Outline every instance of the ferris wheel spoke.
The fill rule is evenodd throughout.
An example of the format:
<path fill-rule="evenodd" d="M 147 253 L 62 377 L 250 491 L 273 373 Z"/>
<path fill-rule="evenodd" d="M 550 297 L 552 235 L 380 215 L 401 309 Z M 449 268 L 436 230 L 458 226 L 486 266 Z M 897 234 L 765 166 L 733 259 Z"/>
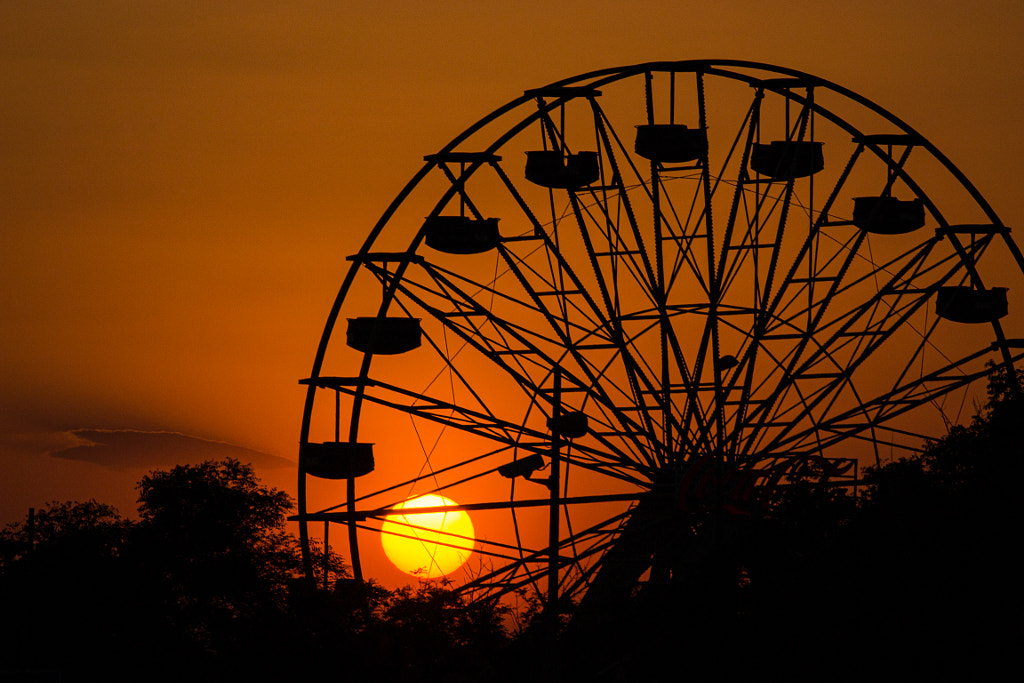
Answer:
<path fill-rule="evenodd" d="M 882 393 L 858 406 L 832 416 L 820 424 L 819 428 L 832 434 L 821 442 L 826 447 L 874 427 L 885 427 L 887 423 L 922 405 L 933 402 L 990 374 L 991 369 L 978 361 L 994 356 L 998 349 L 992 348 L 981 350 L 950 363 L 923 376 L 913 379 Z M 788 436 L 773 446 L 778 449 L 789 449 L 806 438 L 806 431 Z M 1014 363 L 1020 362 L 1024 357 L 1024 352 L 1018 348 L 1012 357 Z M 903 434 L 922 438 L 922 442 L 933 435 L 926 436 L 904 430 Z"/>
<path fill-rule="evenodd" d="M 802 371 L 808 372 L 825 359 L 820 355 L 820 349 L 835 349 L 859 344 L 866 339 L 878 339 L 896 327 L 896 322 L 907 318 L 891 318 L 887 326 L 885 319 L 906 300 L 920 303 L 933 286 L 922 281 L 926 274 L 948 262 L 949 258 L 930 263 L 926 260 L 938 242 L 933 238 L 905 252 L 893 260 L 858 277 L 847 278 L 861 240 L 858 236 L 847 251 L 847 255 L 832 275 L 821 274 L 821 278 L 831 280 L 827 297 L 809 307 L 799 302 L 799 285 L 787 300 L 783 298 L 789 288 L 782 288 L 767 311 L 774 321 L 755 337 L 758 346 L 775 343 L 792 348 L 787 354 L 788 364 L 784 376 L 791 377 Z M 830 301 L 835 297 L 846 296 L 855 294 L 861 303 L 826 319 Z M 829 334 L 828 341 L 813 347 L 819 351 L 805 358 L 804 353 L 810 346 L 809 341 L 822 333 Z M 881 311 L 883 320 L 874 320 L 874 314 Z M 876 282 L 880 275 L 886 277 L 885 282 Z"/>
<path fill-rule="evenodd" d="M 776 440 L 781 438 L 813 410 L 844 387 L 851 377 L 855 376 L 860 365 L 874 353 L 924 305 L 924 299 L 918 295 L 904 302 L 902 308 L 897 308 L 899 301 L 887 306 L 887 314 L 871 324 L 865 329 L 851 329 L 853 318 L 828 343 L 814 348 L 811 354 L 798 365 L 791 363 L 766 403 L 763 410 L 755 410 L 754 417 L 775 409 L 775 404 L 783 401 L 786 393 L 793 387 L 799 388 L 802 383 L 811 387 L 810 392 L 800 402 L 804 407 L 793 415 L 789 423 L 780 428 Z M 901 376 L 919 357 L 915 352 L 896 373 Z M 850 346 L 850 353 L 840 360 L 835 354 Z"/>
<path fill-rule="evenodd" d="M 750 178 L 746 171 L 756 133 L 760 128 L 762 91 L 758 89 L 744 122 L 746 134 L 741 127 L 734 147 L 743 139 L 739 176 L 736 182 L 715 270 L 709 273 L 710 290 L 709 295 L 710 307 L 695 363 L 695 374 L 701 376 L 704 363 L 709 362 L 715 389 L 711 405 L 715 412 L 704 412 L 715 423 L 719 444 L 725 438 L 724 415 L 724 389 L 718 365 L 722 356 L 719 339 L 721 317 L 718 313 L 718 301 L 729 291 L 728 286 L 737 268 L 727 269 L 732 254 L 733 265 L 752 257 L 757 262 L 760 250 L 768 249 L 768 265 L 761 277 L 759 268 L 754 269 L 754 299 L 770 297 L 781 253 L 789 209 L 794 200 L 795 182 L 792 178 L 786 181 L 780 194 L 775 195 L 770 209 L 764 209 L 772 195 L 769 191 L 774 184 Z M 747 197 L 747 186 L 754 188 L 754 213 L 747 212 L 746 229 L 740 233 L 740 240 L 734 244 L 733 239 L 741 197 Z M 715 263 L 713 243 L 714 232 L 710 222 L 710 180 L 705 173 L 704 183 L 707 208 L 704 215 L 708 246 L 708 263 Z M 805 107 L 799 117 L 793 137 L 799 143 L 803 138 L 809 111 Z M 756 333 L 757 325 L 756 320 L 752 326 Z M 763 183 L 765 192 L 759 191 Z"/>
<path fill-rule="evenodd" d="M 622 396 L 623 389 L 613 381 L 609 381 L 609 367 L 595 365 L 592 359 L 606 353 L 611 356 L 611 362 L 618 360 L 620 369 L 629 379 L 629 385 L 634 388 L 634 394 L 628 405 L 634 405 L 636 387 L 644 384 L 638 373 L 640 366 L 632 360 L 628 340 L 623 339 L 621 327 L 606 319 L 590 321 L 594 326 L 586 330 L 588 336 L 572 339 L 555 323 L 557 310 L 565 307 L 556 307 L 555 311 L 547 310 L 549 323 L 556 333 L 561 335 L 562 358 L 571 357 L 585 378 L 578 383 L 589 387 L 588 393 L 595 403 L 614 415 L 624 433 L 634 433 L 636 439 L 652 433 L 637 422 L 637 417 L 628 415 L 619 408 L 624 404 L 615 396 Z M 522 262 L 514 258 L 510 251 L 504 250 L 507 265 L 539 307 L 545 306 L 543 298 L 538 294 L 536 286 L 529 276 L 536 273 L 523 267 Z M 596 312 L 592 301 L 588 301 L 589 309 Z M 566 365 L 559 363 L 560 371 L 566 371 Z M 580 306 L 574 306 L 572 310 L 582 310 Z M 651 452 L 648 445 L 642 452 Z M 600 335 L 594 339 L 593 335 L 599 331 Z M 552 286 L 546 282 L 541 286 Z M 559 296 L 550 299 L 563 298 Z"/>
<path fill-rule="evenodd" d="M 858 146 L 850 157 L 827 199 L 816 216 L 812 215 L 812 224 L 793 259 L 784 281 L 787 286 L 799 281 L 811 295 L 816 284 L 820 283 L 828 286 L 828 291 L 819 298 L 823 301 L 829 300 L 858 252 L 859 244 L 866 236 L 863 231 L 857 231 L 847 239 L 846 243 L 838 243 L 831 257 L 826 257 L 826 263 L 822 265 L 818 263 L 824 226 L 848 225 L 849 221 L 829 221 L 830 213 L 838 195 L 844 186 L 860 155 L 862 146 Z M 734 260 L 726 279 L 730 282 L 734 281 L 742 271 L 742 267 L 749 254 L 756 255 L 758 243 L 757 214 L 747 216 L 747 230 L 742 241 L 731 248 L 739 250 L 741 257 Z M 845 259 L 833 275 L 827 269 L 843 254 Z M 799 271 L 803 266 L 809 271 L 807 277 L 800 280 Z M 786 287 L 782 287 L 777 297 L 781 297 Z M 742 187 L 742 183 L 737 183 L 737 188 Z"/>
<path fill-rule="evenodd" d="M 626 214 L 627 223 L 643 266 L 642 277 L 649 295 L 654 295 L 653 288 L 659 279 L 650 260 L 649 251 L 650 247 L 646 241 L 623 177 L 622 159 L 625 155 L 617 154 L 613 139 L 618 139 L 613 128 L 595 100 L 591 101 L 595 116 L 595 122 L 600 143 L 602 144 L 611 172 L 611 184 L 617 192 L 618 200 Z M 634 165 L 633 172 L 637 172 Z"/>
<path fill-rule="evenodd" d="M 796 343 L 791 347 L 786 346 L 787 365 L 780 365 L 775 392 L 754 409 L 753 417 L 757 419 L 768 412 L 798 380 L 827 381 L 826 386 L 814 393 L 821 396 L 815 403 L 829 394 L 835 394 L 848 376 L 852 375 L 860 363 L 878 349 L 900 325 L 907 325 L 911 315 L 919 308 L 923 301 L 921 294 L 930 290 L 917 283 L 924 273 L 940 266 L 944 260 L 925 268 L 926 257 L 934 245 L 934 240 L 907 254 L 905 264 L 861 306 L 823 324 L 825 305 L 821 307 L 808 329 L 802 329 L 798 319 L 803 317 L 802 309 L 791 315 L 787 324 L 794 332 L 787 332 L 779 325 L 759 341 L 758 348 L 776 340 L 785 345 L 790 338 Z M 824 343 L 809 346 L 809 341 L 831 328 L 838 328 Z M 829 292 L 829 298 L 844 291 L 840 284 L 842 278 L 837 276 Z M 920 354 L 920 349 L 912 354 L 903 369 L 908 369 Z M 839 271 L 845 274 L 849 264 L 848 258 Z"/>
<path fill-rule="evenodd" d="M 617 348 L 599 339 L 592 343 L 587 339 L 574 340 L 550 338 L 539 344 L 536 335 L 537 330 L 511 325 L 505 318 L 521 318 L 522 314 L 497 317 L 464 291 L 453 279 L 427 263 L 422 263 L 424 270 L 432 275 L 431 281 L 444 283 L 442 300 L 456 302 L 460 315 L 452 316 L 431 306 L 423 292 L 432 290 L 423 282 L 413 282 L 408 276 L 397 285 L 397 291 L 416 306 L 443 321 L 447 329 L 461 338 L 464 344 L 477 349 L 514 378 L 517 386 L 531 396 L 547 397 L 550 391 L 544 383 L 556 366 L 563 372 L 566 366 L 540 350 L 542 346 L 563 355 L 568 348 L 577 355 L 587 348 Z M 617 388 L 606 379 L 607 368 L 599 368 L 587 363 L 584 357 L 578 356 L 578 366 L 584 377 L 566 374 L 564 379 L 581 392 L 585 390 L 590 400 L 602 411 L 612 434 L 632 442 L 634 447 L 624 450 L 620 447 L 614 448 L 606 433 L 595 432 L 594 436 L 607 448 L 601 451 L 605 463 L 634 464 L 651 452 L 651 446 L 639 441 L 645 433 L 637 427 L 634 417 L 624 410 L 632 401 L 626 403 L 604 390 Z M 454 368 L 454 360 L 450 353 L 437 346 L 438 355 L 447 358 L 446 362 Z M 523 359 L 525 348 L 533 349 L 530 362 Z M 518 306 L 524 303 L 518 299 L 514 301 Z M 478 317 L 483 323 L 472 323 Z"/>
<path fill-rule="evenodd" d="M 603 322 L 609 334 L 616 344 L 622 363 L 622 369 L 633 394 L 635 404 L 642 404 L 645 393 L 654 391 L 661 384 L 648 365 L 644 371 L 643 353 L 636 345 L 637 337 L 629 331 L 627 325 L 633 317 L 624 315 L 618 310 L 610 295 L 609 280 L 614 287 L 615 279 L 609 276 L 600 264 L 600 257 L 605 256 L 614 260 L 618 255 L 614 245 L 609 245 L 607 251 L 599 250 L 594 243 L 577 201 L 573 197 L 572 201 L 580 228 L 580 233 L 591 263 L 597 275 L 597 281 L 604 303 L 604 307 L 608 317 Z M 653 436 L 656 432 L 648 412 L 643 412 L 637 417 L 645 421 L 643 432 Z M 645 289 L 649 287 L 649 283 L 639 282 Z"/>
<path fill-rule="evenodd" d="M 720 420 L 724 401 L 718 367 L 722 356 L 717 338 L 720 324 L 719 303 L 727 288 L 723 274 L 730 250 L 731 236 L 735 228 L 736 210 L 742 191 L 742 183 L 736 183 L 724 229 L 718 265 L 714 267 L 714 230 L 711 213 L 714 196 L 721 182 L 720 174 L 712 185 L 709 168 L 710 163 L 706 152 L 699 161 L 700 174 L 686 225 L 666 236 L 675 249 L 673 264 L 666 296 L 681 283 L 682 264 L 690 264 L 689 272 L 702 289 L 708 300 L 703 334 L 690 368 L 685 360 L 680 339 L 673 328 L 669 328 L 669 340 L 687 396 L 686 407 L 679 420 L 684 427 L 690 447 L 706 453 L 715 449 L 710 440 L 712 423 L 716 423 L 720 435 L 724 430 Z M 756 113 L 758 100 L 754 102 L 744 120 L 726 160 L 726 165 L 747 127 L 747 143 L 742 147 L 741 175 L 745 166 L 753 128 L 745 125 Z M 711 361 L 715 390 L 709 402 L 703 401 L 698 378 L 702 376 L 709 348 L 713 351 Z M 703 95 L 703 78 L 698 74 L 698 104 L 700 127 L 707 130 L 707 111 Z M 705 242 L 707 267 L 703 267 L 695 249 L 698 239 Z M 698 203 L 700 207 L 695 220 L 690 220 Z M 666 203 L 672 207 L 670 194 L 665 191 Z"/>
<path fill-rule="evenodd" d="M 623 325 L 624 321 L 616 299 L 611 296 L 611 291 L 618 291 L 619 286 L 617 261 L 622 260 L 626 271 L 644 291 L 650 291 L 650 271 L 642 241 L 633 246 L 622 243 L 624 232 L 613 219 L 606 191 L 603 187 L 600 194 L 590 190 L 599 213 L 592 213 L 588 207 L 583 205 L 576 193 L 569 192 L 569 201 L 593 269 L 597 276 L 597 286 L 604 304 L 606 328 L 617 341 L 628 381 L 634 395 L 634 403 L 640 403 L 642 394 L 652 391 L 658 382 L 647 374 L 640 372 L 641 365 L 634 358 L 641 358 L 630 350 L 630 341 Z M 625 234 L 633 234 L 638 240 L 642 240 L 631 211 L 626 203 L 627 213 L 631 227 Z M 608 245 L 599 249 L 595 244 L 591 235 L 591 225 L 595 228 L 594 232 L 604 235 Z M 603 139 L 607 156 L 611 158 L 614 166 L 615 152 L 606 133 Z M 615 189 L 621 203 L 628 202 L 625 188 L 620 182 Z M 654 434 L 653 422 L 648 421 L 643 430 L 646 434 Z M 643 269 L 649 274 L 645 278 L 636 259 L 637 255 L 642 255 Z M 602 258 L 612 260 L 609 272 L 601 264 Z M 642 412 L 639 417 L 649 421 L 648 413 Z M 602 114 L 596 108 L 598 120 Z"/>
<path fill-rule="evenodd" d="M 556 339 L 540 335 L 536 329 L 513 323 L 493 315 L 485 305 L 463 292 L 450 280 L 440 292 L 424 281 L 415 282 L 405 278 L 396 282 L 396 291 L 418 309 L 424 311 L 443 323 L 446 329 L 458 335 L 464 342 L 489 358 L 529 391 L 537 391 L 540 380 L 534 375 L 556 365 L 554 361 L 547 352 L 558 344 Z M 437 301 L 445 295 L 457 298 L 461 306 L 454 311 L 439 307 Z"/>
<path fill-rule="evenodd" d="M 626 511 L 608 517 L 600 522 L 569 537 L 561 539 L 557 549 L 560 568 L 576 565 L 576 574 L 582 581 L 596 569 L 595 559 L 599 558 L 611 545 L 620 530 L 621 524 L 630 514 Z M 496 589 L 502 594 L 513 592 L 542 579 L 543 575 L 540 565 L 547 562 L 549 548 L 525 550 L 521 556 L 508 565 L 481 575 L 466 583 L 462 590 L 470 592 L 483 590 L 490 596 Z M 572 550 L 577 542 L 583 549 Z M 573 551 L 564 553 L 565 548 Z"/>
<path fill-rule="evenodd" d="M 923 299 L 917 298 L 906 303 L 902 309 L 893 307 L 887 317 L 883 317 L 876 329 L 865 333 L 859 340 L 865 342 L 862 346 L 858 344 L 854 355 L 849 358 L 844 365 L 837 365 L 834 360 L 830 361 L 837 370 L 818 373 L 801 370 L 792 375 L 797 378 L 825 380 L 825 384 L 817 389 L 804 403 L 806 407 L 796 415 L 793 424 L 798 424 L 800 420 L 827 399 L 843 388 L 864 360 L 879 350 L 896 329 L 909 327 L 908 319 L 923 305 Z M 907 377 L 911 368 L 917 365 L 925 347 L 926 336 L 907 358 L 898 362 L 896 370 L 897 384 Z M 886 396 L 895 397 L 905 392 L 898 389 L 893 389 Z M 882 322 L 888 320 L 893 322 L 886 328 L 882 328 Z M 783 429 L 777 438 L 783 438 L 787 429 Z M 833 344 L 831 348 L 840 348 L 839 344 Z M 907 386 L 916 386 L 915 382 L 910 382 Z M 899 403 L 893 397 L 894 405 Z M 804 368 L 812 367 L 806 364 Z M 970 377 L 969 381 L 977 377 Z"/>
<path fill-rule="evenodd" d="M 745 262 L 757 257 L 760 247 L 760 221 L 752 216 L 745 210 L 745 228 L 738 242 L 733 241 L 739 214 L 747 195 L 746 188 L 749 179 L 748 170 L 750 154 L 757 127 L 749 124 L 742 148 L 739 175 L 734 184 L 726 226 L 717 268 L 717 278 L 722 284 L 723 294 L 729 291 L 728 283 L 732 282 Z M 759 97 L 752 106 L 748 117 L 757 120 Z M 742 129 L 737 136 L 737 144 L 743 135 Z"/>
<path fill-rule="evenodd" d="M 585 356 L 592 349 L 597 353 L 613 350 L 620 359 L 622 372 L 632 393 L 631 405 L 636 405 L 644 391 L 650 391 L 657 383 L 643 374 L 631 348 L 627 333 L 623 326 L 623 318 L 611 296 L 602 268 L 598 263 L 599 250 L 595 247 L 582 212 L 575 213 L 591 264 L 597 274 L 597 284 L 603 306 L 589 296 L 588 289 L 567 262 L 563 253 L 546 233 L 535 218 L 531 219 L 549 262 L 554 264 L 558 272 L 564 274 L 575 288 L 574 293 L 584 298 L 586 305 L 546 307 L 537 292 L 558 290 L 553 276 L 544 277 L 528 264 L 528 259 L 516 253 L 508 242 L 501 249 L 509 271 L 515 275 L 538 308 L 545 307 L 549 312 L 549 324 L 557 328 L 558 315 L 567 310 L 586 311 L 593 326 L 589 333 L 600 332 L 601 338 L 608 340 L 606 348 L 604 341 L 575 340 L 565 339 L 563 345 L 581 367 L 588 365 Z M 653 435 L 652 424 L 641 427 L 635 420 L 645 418 L 644 413 L 632 418 L 620 413 L 618 418 L 625 431 L 640 435 Z M 611 397 L 622 390 L 620 386 L 612 386 L 613 392 L 608 394 L 603 381 L 593 383 L 603 405 L 614 406 L 615 402 Z M 618 231 L 606 230 L 609 246 L 605 255 L 614 256 L 622 247 L 613 241 L 620 239 Z M 506 185 L 518 201 L 525 206 L 521 196 L 506 175 L 501 173 Z M 609 375 L 604 370 L 597 379 L 602 380 Z M 580 207 L 574 196 L 570 199 L 576 207 Z M 611 215 L 606 208 L 601 208 L 606 217 Z M 562 297 L 554 297 L 552 301 L 559 302 Z M 650 447 L 644 447 L 645 452 L 652 452 Z"/>

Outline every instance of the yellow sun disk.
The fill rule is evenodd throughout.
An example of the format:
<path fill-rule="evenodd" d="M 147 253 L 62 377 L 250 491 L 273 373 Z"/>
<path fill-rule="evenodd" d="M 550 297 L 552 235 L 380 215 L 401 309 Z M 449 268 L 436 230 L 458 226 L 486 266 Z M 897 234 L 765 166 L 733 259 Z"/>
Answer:
<path fill-rule="evenodd" d="M 471 555 L 475 540 L 473 524 L 467 512 L 459 510 L 449 512 L 409 513 L 387 516 L 382 526 L 382 546 L 389 560 L 403 572 L 423 578 L 435 578 L 449 574 L 463 565 Z M 396 507 L 405 510 L 444 507 L 457 505 L 454 501 L 438 495 L 428 494 L 404 502 Z"/>

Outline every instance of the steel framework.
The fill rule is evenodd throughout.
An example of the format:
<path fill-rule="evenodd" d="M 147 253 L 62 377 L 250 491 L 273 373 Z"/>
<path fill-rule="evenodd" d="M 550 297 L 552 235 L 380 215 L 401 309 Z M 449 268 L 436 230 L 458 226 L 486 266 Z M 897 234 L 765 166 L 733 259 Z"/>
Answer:
<path fill-rule="evenodd" d="M 470 595 L 493 597 L 530 589 L 547 601 L 577 600 L 593 586 L 628 587 L 657 573 L 666 520 L 678 526 L 680 509 L 746 514 L 799 471 L 838 485 L 856 482 L 856 466 L 914 452 L 951 422 L 963 419 L 979 380 L 1022 359 L 1020 316 L 1006 317 L 1008 294 L 1022 291 L 1024 259 L 997 215 L 966 177 L 930 142 L 892 114 L 860 95 L 815 76 L 766 64 L 723 60 L 650 63 L 589 73 L 526 92 L 468 128 L 426 162 L 374 225 L 350 265 L 324 329 L 309 378 L 302 420 L 298 516 L 307 567 L 312 567 L 309 537 L 320 525 L 343 524 L 355 577 L 361 581 L 365 542 L 395 505 L 415 493 L 439 492 L 473 514 L 478 531 L 476 558 L 452 582 Z"/>

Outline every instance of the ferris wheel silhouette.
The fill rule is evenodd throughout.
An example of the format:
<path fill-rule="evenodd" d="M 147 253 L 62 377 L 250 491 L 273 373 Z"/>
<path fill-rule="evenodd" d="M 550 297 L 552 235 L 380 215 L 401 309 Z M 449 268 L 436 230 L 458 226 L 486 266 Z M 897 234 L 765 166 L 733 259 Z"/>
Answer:
<path fill-rule="evenodd" d="M 475 559 L 448 579 L 471 599 L 531 590 L 547 601 L 626 591 L 685 562 L 683 527 L 699 514 L 752 515 L 786 480 L 810 474 L 829 485 L 856 485 L 858 467 L 913 453 L 963 413 L 979 383 L 994 371 L 1022 361 L 1021 316 L 1008 316 L 1010 293 L 1021 291 L 1024 261 L 1006 226 L 963 173 L 923 136 L 877 104 L 827 80 L 787 68 L 743 61 L 703 60 L 649 63 L 597 71 L 530 90 L 489 114 L 432 155 L 386 210 L 351 261 L 317 349 L 302 414 L 298 515 L 307 567 L 313 567 L 310 534 L 337 524 L 346 530 L 355 578 L 360 581 L 367 542 L 406 498 L 423 493 L 441 494 L 475 516 Z"/>

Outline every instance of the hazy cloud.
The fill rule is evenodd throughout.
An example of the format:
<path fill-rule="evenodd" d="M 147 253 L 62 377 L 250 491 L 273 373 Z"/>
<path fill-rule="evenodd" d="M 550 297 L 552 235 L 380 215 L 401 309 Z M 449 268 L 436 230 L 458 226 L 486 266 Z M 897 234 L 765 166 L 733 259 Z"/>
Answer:
<path fill-rule="evenodd" d="M 231 457 L 259 468 L 273 468 L 294 467 L 294 463 L 284 458 L 228 443 L 208 440 L 173 432 L 153 432 L 130 430 L 78 429 L 67 432 L 68 444 L 48 452 L 55 458 L 90 462 L 115 470 L 166 468 L 181 464 L 193 464 L 209 460 L 220 460 Z"/>

